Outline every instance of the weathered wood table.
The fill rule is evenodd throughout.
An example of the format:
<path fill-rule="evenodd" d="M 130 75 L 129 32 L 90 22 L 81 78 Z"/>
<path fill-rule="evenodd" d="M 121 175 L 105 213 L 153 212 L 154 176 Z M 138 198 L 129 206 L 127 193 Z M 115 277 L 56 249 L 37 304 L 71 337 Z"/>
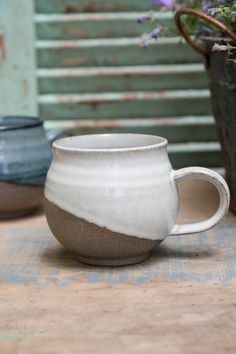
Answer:
<path fill-rule="evenodd" d="M 229 213 L 225 220 L 214 229 L 198 235 L 176 237 L 167 239 L 153 254 L 150 259 L 136 266 L 116 268 L 98 268 L 79 264 L 72 255 L 64 250 L 51 235 L 42 211 L 33 216 L 12 221 L 0 222 L 0 353 L 39 354 L 61 353 L 128 354 L 138 353 L 147 354 L 187 354 L 236 353 L 236 217 Z M 213 211 L 217 202 L 217 197 L 212 187 L 205 183 L 189 183 L 181 186 L 182 204 L 180 220 L 190 221 L 203 219 Z"/>

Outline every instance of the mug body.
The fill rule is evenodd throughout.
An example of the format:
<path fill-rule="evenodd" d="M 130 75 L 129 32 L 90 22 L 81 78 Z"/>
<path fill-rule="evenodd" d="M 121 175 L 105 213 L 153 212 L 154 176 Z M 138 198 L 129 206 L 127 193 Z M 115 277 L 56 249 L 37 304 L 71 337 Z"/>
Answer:
<path fill-rule="evenodd" d="M 45 188 L 45 208 L 48 224 L 55 237 L 68 249 L 74 252 L 80 261 L 91 264 L 102 265 L 122 265 L 136 263 L 145 259 L 153 248 L 169 235 L 175 223 L 178 209 L 178 195 L 176 186 L 172 176 L 172 168 L 168 158 L 166 140 L 157 136 L 134 134 L 103 134 L 74 137 L 59 140 L 54 143 L 54 154 L 52 163 L 48 173 Z"/>
<path fill-rule="evenodd" d="M 43 188 L 46 176 L 51 160 L 51 148 L 45 135 L 42 123 L 38 118 L 18 116 L 7 116 L 0 118 L 0 198 L 1 202 L 0 207 L 0 218 L 14 217 L 24 215 L 30 213 L 39 205 L 42 200 L 43 192 Z"/>

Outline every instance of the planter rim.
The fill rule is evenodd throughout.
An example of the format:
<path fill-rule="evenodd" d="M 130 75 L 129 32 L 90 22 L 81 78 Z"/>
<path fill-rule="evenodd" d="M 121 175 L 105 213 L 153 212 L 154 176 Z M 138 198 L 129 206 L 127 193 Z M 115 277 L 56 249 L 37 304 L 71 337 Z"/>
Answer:
<path fill-rule="evenodd" d="M 198 38 L 199 39 L 203 41 L 216 42 L 216 43 L 221 42 L 231 42 L 236 44 L 236 42 L 232 41 L 234 40 L 228 37 L 211 36 L 203 35 L 199 35 Z"/>
<path fill-rule="evenodd" d="M 43 125 L 43 122 L 37 117 L 26 116 L 18 115 L 20 116 L 14 115 L 16 116 L 1 116 L 0 119 L 0 132 L 3 131 L 15 130 L 31 128 L 37 127 Z"/>

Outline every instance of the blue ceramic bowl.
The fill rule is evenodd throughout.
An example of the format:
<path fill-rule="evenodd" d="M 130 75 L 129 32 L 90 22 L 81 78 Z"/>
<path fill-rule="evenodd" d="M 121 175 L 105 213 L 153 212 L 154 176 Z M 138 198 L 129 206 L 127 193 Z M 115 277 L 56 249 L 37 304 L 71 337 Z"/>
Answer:
<path fill-rule="evenodd" d="M 7 116 L 5 117 L 0 117 L 0 217 L 12 217 L 26 214 L 34 210 L 40 204 L 43 194 L 43 188 L 47 172 L 50 165 L 52 156 L 51 147 L 46 137 L 42 122 L 38 118 L 19 116 Z"/>

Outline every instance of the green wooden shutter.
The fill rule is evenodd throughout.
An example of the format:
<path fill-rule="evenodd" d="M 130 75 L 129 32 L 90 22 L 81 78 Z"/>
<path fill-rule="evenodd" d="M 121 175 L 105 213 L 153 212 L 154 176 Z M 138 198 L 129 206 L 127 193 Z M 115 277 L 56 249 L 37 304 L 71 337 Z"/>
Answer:
<path fill-rule="evenodd" d="M 38 86 L 38 95 L 37 102 L 39 113 L 48 129 L 56 127 L 74 129 L 80 134 L 103 132 L 135 132 L 162 135 L 168 138 L 170 156 L 174 166 L 202 165 L 216 168 L 222 166 L 221 155 L 211 111 L 207 81 L 200 57 L 177 37 L 162 38 L 147 49 L 142 49 L 138 46 L 140 33 L 151 29 L 150 24 L 139 25 L 136 20 L 138 16 L 148 11 L 151 1 L 137 0 L 34 0 L 35 9 L 34 20 L 36 36 L 35 49 L 37 60 L 37 71 L 33 74 L 29 70 L 28 75 L 32 75 Z M 159 21 L 164 24 L 172 23 L 172 13 L 159 13 Z M 23 30 L 15 31 L 16 36 L 24 37 L 25 29 L 34 32 L 27 21 Z M 18 1 L 14 0 L 11 12 Z M 32 7 L 32 3 L 28 0 L 28 8 Z M 28 44 L 22 41 L 21 47 Z M 6 108 L 4 114 L 10 113 Z M 23 0 L 26 7 L 27 0 Z"/>

